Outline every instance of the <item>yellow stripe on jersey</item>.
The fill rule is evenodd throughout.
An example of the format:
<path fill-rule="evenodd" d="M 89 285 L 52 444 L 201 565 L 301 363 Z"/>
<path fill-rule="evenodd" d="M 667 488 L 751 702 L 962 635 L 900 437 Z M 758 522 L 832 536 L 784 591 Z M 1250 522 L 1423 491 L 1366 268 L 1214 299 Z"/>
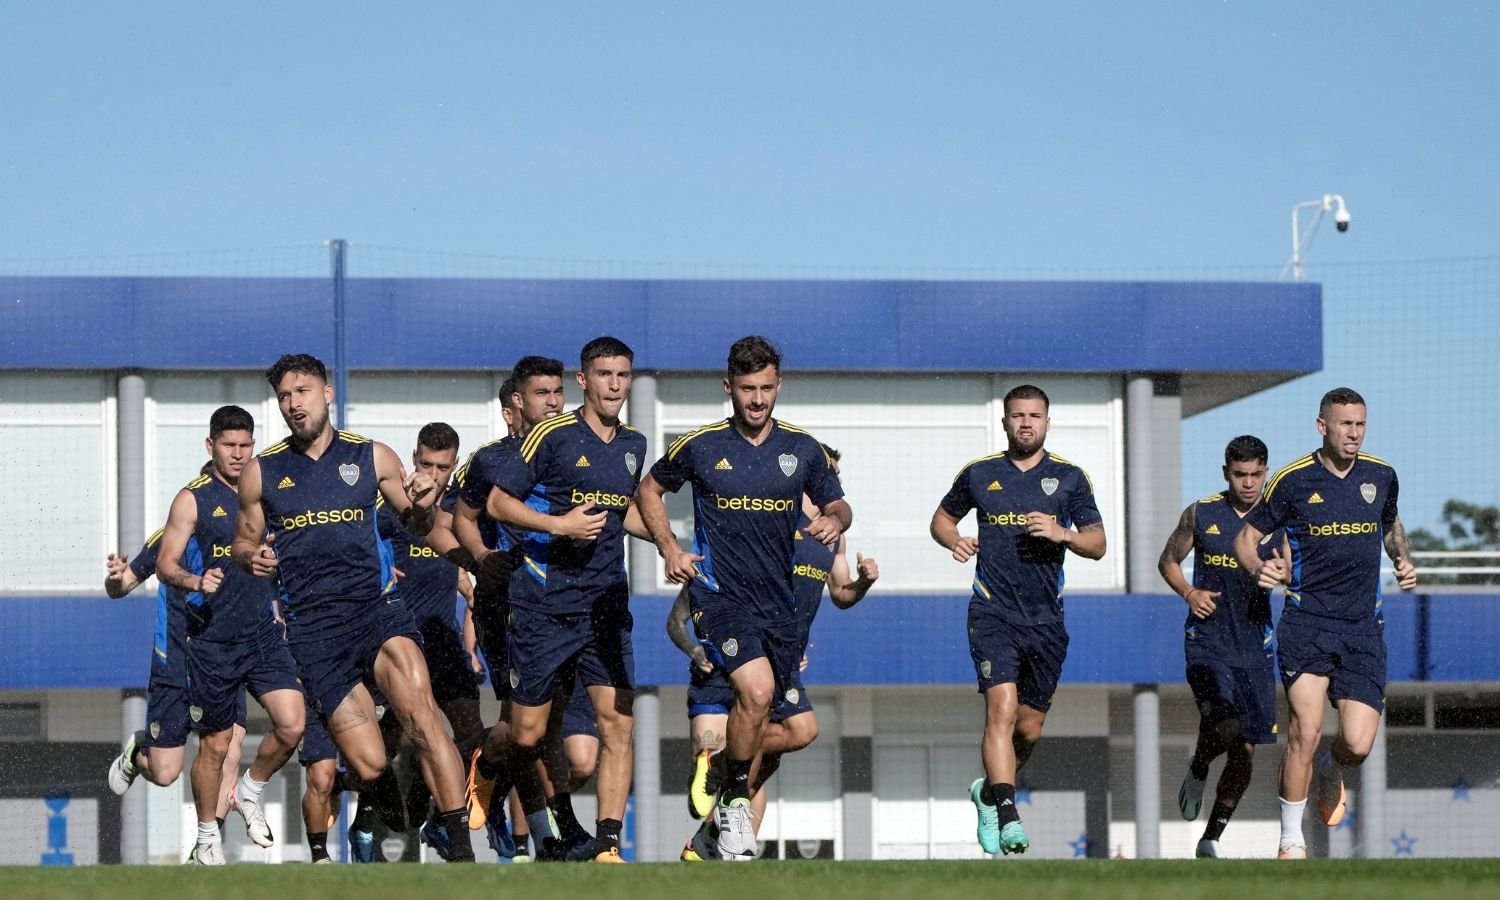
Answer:
<path fill-rule="evenodd" d="M 1390 463 L 1380 458 L 1368 453 L 1360 452 L 1357 455 L 1359 459 L 1385 466 L 1389 468 L 1393 468 Z"/>
<path fill-rule="evenodd" d="M 464 487 L 467 474 L 478 452 L 491 446 L 501 443 L 504 439 L 502 438 L 489 441 L 472 451 L 464 463 L 455 470 L 453 478 L 459 487 Z"/>
<path fill-rule="evenodd" d="M 528 435 L 522 445 L 521 456 L 525 461 L 530 462 L 541 442 L 547 435 L 561 427 L 574 424 L 578 421 L 576 413 L 560 415 L 537 425 Z"/>
<path fill-rule="evenodd" d="M 338 437 L 346 442 L 358 444 L 363 443 L 370 443 L 370 439 L 352 432 L 340 430 L 338 433 Z"/>
<path fill-rule="evenodd" d="M 1312 454 L 1307 454 L 1277 471 L 1271 478 L 1264 491 L 1264 497 L 1270 498 L 1282 479 L 1289 473 L 1302 469 L 1314 464 L 1316 460 Z"/>
<path fill-rule="evenodd" d="M 1076 469 L 1083 475 L 1091 493 L 1095 492 L 1091 478 L 1084 469 L 1076 464 L 1049 451 L 1048 455 L 1053 461 L 1067 465 Z"/>
<path fill-rule="evenodd" d="M 1195 502 L 1198 504 L 1210 503 L 1220 501 L 1224 499 L 1222 494 L 1217 494 L 1203 498 Z"/>
<path fill-rule="evenodd" d="M 668 460 L 674 460 L 676 456 L 687 443 L 698 436 L 730 427 L 731 421 L 727 419 L 701 427 L 679 437 L 669 448 L 667 455 Z"/>
<path fill-rule="evenodd" d="M 960 470 L 960 474 L 976 464 L 990 460 L 1003 458 L 1007 455 L 1005 451 L 984 456 L 971 460 L 963 465 Z"/>
<path fill-rule="evenodd" d="M 196 477 L 186 485 L 185 489 L 192 490 L 205 486 L 212 481 L 212 474 L 204 474 Z"/>
<path fill-rule="evenodd" d="M 777 420 L 777 425 L 791 432 L 809 437 L 819 444 L 820 450 L 823 444 L 817 440 L 811 433 L 790 423 L 781 420 Z M 833 461 L 824 449 L 825 464 L 831 466 Z"/>
<path fill-rule="evenodd" d="M 155 546 L 161 539 L 164 533 L 164 529 L 159 529 L 147 539 L 145 543 L 147 547 Z"/>
<path fill-rule="evenodd" d="M 277 454 L 286 450 L 290 445 L 288 440 L 283 440 L 262 451 L 258 456 L 263 457 Z"/>

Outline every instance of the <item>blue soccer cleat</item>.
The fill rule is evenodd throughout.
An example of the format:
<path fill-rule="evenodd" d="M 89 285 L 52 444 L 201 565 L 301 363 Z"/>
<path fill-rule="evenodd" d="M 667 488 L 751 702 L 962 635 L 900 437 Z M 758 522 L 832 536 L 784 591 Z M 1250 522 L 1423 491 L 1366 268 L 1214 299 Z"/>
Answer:
<path fill-rule="evenodd" d="M 502 859 L 515 859 L 517 851 L 517 847 L 506 818 L 506 797 L 498 792 L 492 792 L 486 812 L 484 825 L 489 846 Z"/>
<path fill-rule="evenodd" d="M 350 851 L 350 860 L 354 863 L 373 863 L 377 862 L 374 834 L 370 831 L 351 829 L 349 833 Z"/>
<path fill-rule="evenodd" d="M 984 802 L 982 795 L 984 780 L 981 776 L 971 784 L 970 795 L 978 813 L 977 836 L 980 847 L 986 855 L 993 855 L 1001 851 L 1001 830 L 998 820 L 998 811 L 995 806 Z M 1021 838 L 1025 838 L 1024 831 Z"/>

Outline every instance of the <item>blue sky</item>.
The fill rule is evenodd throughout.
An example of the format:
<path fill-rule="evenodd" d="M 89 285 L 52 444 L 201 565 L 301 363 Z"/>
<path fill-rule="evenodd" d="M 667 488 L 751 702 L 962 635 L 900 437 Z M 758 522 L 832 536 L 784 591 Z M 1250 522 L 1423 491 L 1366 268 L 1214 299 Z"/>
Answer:
<path fill-rule="evenodd" d="M 1334 190 L 1348 199 L 1355 223 L 1346 236 L 1322 231 L 1309 260 L 1326 265 L 1497 255 L 1495 212 L 1500 196 L 1500 79 L 1493 74 L 1500 8 L 1492 4 L 1216 3 L 836 3 L 470 4 L 270 4 L 249 11 L 210 4 L 6 4 L 0 18 L 0 257 L 16 259 L 310 245 L 336 235 L 360 244 L 524 257 L 792 267 L 1077 272 L 1081 275 L 1242 266 L 1277 271 L 1288 255 L 1291 204 Z M 1221 442 L 1217 423 L 1189 424 L 1189 455 Z M 1361 346 L 1381 355 L 1412 336 L 1381 331 Z M 1390 367 L 1374 367 L 1361 388 L 1378 395 Z"/>

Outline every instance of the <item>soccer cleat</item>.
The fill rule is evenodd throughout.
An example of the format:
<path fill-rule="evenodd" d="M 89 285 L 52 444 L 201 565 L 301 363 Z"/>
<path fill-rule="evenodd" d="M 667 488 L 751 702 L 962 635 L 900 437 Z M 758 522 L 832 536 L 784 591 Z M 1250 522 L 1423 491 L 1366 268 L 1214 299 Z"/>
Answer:
<path fill-rule="evenodd" d="M 529 864 L 534 862 L 533 857 L 528 853 L 519 853 L 510 859 L 511 864 Z"/>
<path fill-rule="evenodd" d="M 455 846 L 451 840 L 448 829 L 435 821 L 427 821 L 421 827 L 419 833 L 421 841 L 433 849 L 445 862 L 474 862 L 472 848 L 468 846 Z"/>
<path fill-rule="evenodd" d="M 109 768 L 107 776 L 109 786 L 116 795 L 124 795 L 139 774 L 134 758 L 145 737 L 144 731 L 135 731 L 124 744 L 121 754 L 114 759 Z"/>
<path fill-rule="evenodd" d="M 707 818 L 700 827 L 694 833 L 686 844 L 680 856 L 680 860 L 689 862 L 706 861 L 721 861 L 717 844 L 718 837 L 713 818 Z"/>
<path fill-rule="evenodd" d="M 750 861 L 756 858 L 758 849 L 753 826 L 754 813 L 747 798 L 736 798 L 726 803 L 720 801 L 715 810 L 715 824 L 718 831 L 717 849 L 720 856 L 727 861 Z"/>
<path fill-rule="evenodd" d="M 373 863 L 377 862 L 374 834 L 370 831 L 351 829 L 349 833 L 350 849 L 350 860 L 354 863 Z"/>
<path fill-rule="evenodd" d="M 1000 849 L 1006 855 L 1026 853 L 1030 846 L 1028 837 L 1020 821 L 1016 820 L 1007 823 L 1000 829 Z"/>
<path fill-rule="evenodd" d="M 1195 858 L 1220 858 L 1220 854 L 1219 841 L 1205 839 L 1199 841 L 1195 853 Z"/>
<path fill-rule="evenodd" d="M 1318 809 L 1323 822 L 1330 827 L 1336 826 L 1344 819 L 1346 808 L 1346 795 L 1342 777 L 1337 774 L 1328 775 L 1320 771 L 1315 774 L 1318 784 Z"/>
<path fill-rule="evenodd" d="M 274 836 L 259 801 L 248 797 L 240 798 L 237 789 L 232 789 L 228 799 L 230 808 L 239 812 L 245 822 L 247 835 L 254 844 L 261 848 L 270 848 L 274 843 Z"/>
<path fill-rule="evenodd" d="M 715 801 L 715 793 L 707 789 L 714 758 L 718 755 L 715 751 L 704 749 L 696 757 L 694 771 L 688 794 L 689 812 L 693 819 L 701 820 L 709 816 L 712 812 Z"/>
<path fill-rule="evenodd" d="M 565 851 L 565 860 L 572 862 L 598 861 L 603 862 L 612 861 L 600 858 L 607 855 L 613 847 L 617 852 L 615 845 L 604 839 L 589 836 L 585 833 L 582 840 L 576 838 L 564 841 Z M 620 859 L 615 861 L 624 862 Z"/>
<path fill-rule="evenodd" d="M 224 866 L 225 862 L 221 842 L 206 843 L 200 842 L 195 845 L 187 860 L 187 864 L 201 866 Z"/>
<path fill-rule="evenodd" d="M 1280 860 L 1303 860 L 1307 859 L 1307 853 L 1305 845 L 1299 843 L 1281 846 L 1276 857 Z"/>
<path fill-rule="evenodd" d="M 984 854 L 993 855 L 1001 851 L 1001 831 L 998 820 L 998 809 L 993 805 L 984 802 L 982 795 L 985 780 L 981 777 L 971 783 L 970 796 L 978 814 L 977 833 L 978 842 Z M 1026 837 L 1022 831 L 1022 838 Z"/>
<path fill-rule="evenodd" d="M 517 859 L 517 847 L 506 819 L 505 810 L 505 797 L 491 794 L 491 807 L 485 816 L 484 823 L 488 845 L 501 859 Z"/>
<path fill-rule="evenodd" d="M 561 862 L 567 859 L 568 847 L 560 840 L 550 835 L 541 840 L 534 858 L 536 862 Z"/>
<path fill-rule="evenodd" d="M 1178 799 L 1179 809 L 1184 820 L 1189 821 L 1195 820 L 1200 813 L 1206 782 L 1195 777 L 1190 766 L 1179 788 Z"/>
<path fill-rule="evenodd" d="M 612 846 L 605 851 L 595 856 L 593 861 L 596 863 L 617 864 L 624 864 L 626 861 L 621 857 L 618 847 Z"/>
<path fill-rule="evenodd" d="M 313 864 L 331 864 L 334 862 L 328 857 L 323 857 L 313 861 Z"/>
<path fill-rule="evenodd" d="M 490 806 L 494 787 L 494 780 L 483 776 L 479 771 L 479 765 L 484 747 L 479 747 L 473 752 L 469 769 L 466 790 L 468 801 L 468 825 L 471 831 L 484 827 Z"/>

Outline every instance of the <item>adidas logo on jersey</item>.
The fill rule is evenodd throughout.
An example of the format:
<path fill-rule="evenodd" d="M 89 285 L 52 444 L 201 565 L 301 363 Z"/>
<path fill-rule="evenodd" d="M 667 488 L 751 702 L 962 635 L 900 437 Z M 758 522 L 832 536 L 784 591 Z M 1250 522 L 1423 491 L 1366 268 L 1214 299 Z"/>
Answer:
<path fill-rule="evenodd" d="M 288 476 L 284 476 L 282 480 L 277 484 L 278 489 L 285 489 L 295 487 L 295 482 Z"/>
<path fill-rule="evenodd" d="M 1222 533 L 1216 523 L 1211 525 L 1205 530 L 1205 534 L 1210 535 L 1218 535 Z"/>
<path fill-rule="evenodd" d="M 802 533 L 799 528 L 798 530 L 794 531 L 794 540 L 805 540 Z"/>
<path fill-rule="evenodd" d="M 213 510 L 212 515 L 214 517 L 223 517 L 228 516 L 222 506 L 218 506 Z"/>
<path fill-rule="evenodd" d="M 575 462 L 575 467 L 590 467 L 590 464 L 586 457 L 581 455 L 576 463 Z"/>
<path fill-rule="evenodd" d="M 1310 504 L 1317 504 L 1325 502 L 1318 492 L 1314 492 L 1309 498 L 1307 502 Z"/>
<path fill-rule="evenodd" d="M 715 470 L 722 471 L 728 471 L 734 469 L 727 459 L 728 458 L 723 458 L 714 466 Z"/>
<path fill-rule="evenodd" d="M 987 486 L 987 491 L 999 491 L 1003 489 L 998 481 L 993 481 Z"/>

